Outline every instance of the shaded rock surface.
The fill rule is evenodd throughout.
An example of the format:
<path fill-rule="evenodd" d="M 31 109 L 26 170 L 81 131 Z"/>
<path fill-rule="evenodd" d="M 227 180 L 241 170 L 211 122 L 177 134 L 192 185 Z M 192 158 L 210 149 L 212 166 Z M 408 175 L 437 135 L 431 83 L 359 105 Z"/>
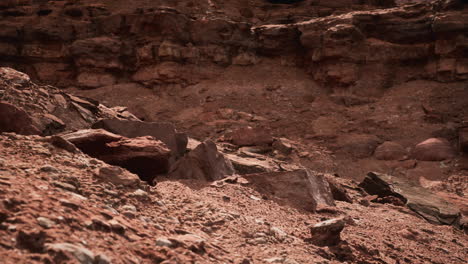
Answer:
<path fill-rule="evenodd" d="M 243 177 L 247 179 L 253 186 L 255 188 L 266 195 L 276 198 L 283 202 L 302 209 L 310 211 L 315 211 L 318 205 L 330 206 L 335 204 L 332 196 L 328 182 L 323 177 L 305 169 L 301 170 L 299 170 L 284 172 L 278 172 L 254 174 L 244 175 Z"/>
<path fill-rule="evenodd" d="M 194 150 L 192 150 L 172 165 L 168 174 L 170 178 L 181 179 L 194 179 L 212 181 L 219 180 L 234 173 L 234 170 L 231 163 L 223 154 L 218 151 L 215 143 L 209 140 L 208 140 L 198 145 Z"/>
<path fill-rule="evenodd" d="M 460 217 L 460 210 L 435 194 L 424 188 L 408 181 L 404 179 L 388 175 L 370 172 L 359 186 L 363 188 L 370 194 L 374 195 L 378 195 L 382 197 L 389 196 L 394 196 L 403 200 L 409 208 L 421 216 L 429 222 L 437 224 L 456 225 Z"/>
<path fill-rule="evenodd" d="M 140 176 L 142 180 L 152 183 L 153 179 L 159 174 L 167 173 L 169 168 L 169 161 L 171 156 L 170 151 L 165 144 L 149 136 L 133 138 L 126 138 L 122 136 L 114 134 L 102 129 L 89 129 L 87 130 L 82 130 L 61 135 L 64 139 L 69 141 L 75 145 L 86 154 L 99 159 L 107 163 L 123 167 Z"/>

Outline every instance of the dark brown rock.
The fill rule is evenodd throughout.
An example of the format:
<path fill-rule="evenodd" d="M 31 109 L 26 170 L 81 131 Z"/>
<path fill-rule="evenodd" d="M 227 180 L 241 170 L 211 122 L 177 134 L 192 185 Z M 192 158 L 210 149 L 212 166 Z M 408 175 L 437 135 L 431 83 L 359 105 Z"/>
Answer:
<path fill-rule="evenodd" d="M 451 204 L 428 190 L 405 179 L 378 173 L 370 172 L 360 184 L 359 186 L 363 188 L 368 193 L 372 195 L 377 195 L 381 198 L 389 199 L 384 197 L 393 196 L 405 202 L 406 206 L 428 221 L 435 224 L 453 225 L 457 225 L 460 217 L 460 210 Z"/>
<path fill-rule="evenodd" d="M 28 135 L 41 134 L 40 130 L 35 126 L 34 127 L 33 121 L 29 114 L 23 110 L 11 104 L 4 102 L 0 102 L 0 132 L 14 132 L 20 134 Z"/>
<path fill-rule="evenodd" d="M 216 144 L 213 142 L 208 140 L 198 145 L 195 149 L 191 151 L 171 166 L 169 174 L 169 177 L 181 179 L 195 179 L 211 181 L 219 180 L 234 173 L 234 170 L 231 163 L 222 153 L 218 152 Z"/>
<path fill-rule="evenodd" d="M 282 172 L 271 172 L 265 173 L 244 175 L 243 177 L 247 179 L 258 191 L 271 196 L 296 207 L 310 211 L 315 211 L 318 205 L 326 205 L 330 206 L 334 205 L 334 202 L 330 188 L 328 183 L 323 176 L 314 173 L 308 170 L 303 169 L 299 170 Z"/>
<path fill-rule="evenodd" d="M 439 161 L 454 158 L 455 156 L 455 151 L 447 140 L 442 138 L 431 138 L 422 142 L 415 146 L 414 150 L 412 152 L 412 157 L 418 160 L 425 161 Z"/>
<path fill-rule="evenodd" d="M 29 252 L 39 253 L 43 251 L 45 242 L 47 237 L 45 232 L 35 229 L 24 229 L 26 230 L 21 230 L 19 231 L 16 239 L 18 247 L 24 249 L 31 251 Z"/>

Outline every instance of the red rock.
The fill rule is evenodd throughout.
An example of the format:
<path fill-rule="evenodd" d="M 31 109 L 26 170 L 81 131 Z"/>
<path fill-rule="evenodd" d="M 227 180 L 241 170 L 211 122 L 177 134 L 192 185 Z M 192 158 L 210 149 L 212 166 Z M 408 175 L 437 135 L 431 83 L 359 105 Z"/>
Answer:
<path fill-rule="evenodd" d="M 404 147 L 399 144 L 395 142 L 387 141 L 377 147 L 374 153 L 375 157 L 380 160 L 400 160 L 404 159 L 407 155 L 408 154 Z"/>
<path fill-rule="evenodd" d="M 455 157 L 455 151 L 447 140 L 442 138 L 430 138 L 416 145 L 411 154 L 413 158 L 423 161 L 440 161 L 453 158 Z"/>

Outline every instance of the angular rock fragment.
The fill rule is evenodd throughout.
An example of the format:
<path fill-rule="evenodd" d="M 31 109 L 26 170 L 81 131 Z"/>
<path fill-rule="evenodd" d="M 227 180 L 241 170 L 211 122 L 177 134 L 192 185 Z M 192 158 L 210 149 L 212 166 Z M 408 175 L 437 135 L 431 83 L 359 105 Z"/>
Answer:
<path fill-rule="evenodd" d="M 318 223 L 311 227 L 312 241 L 315 245 L 320 246 L 335 246 L 342 240 L 340 235 L 346 224 L 346 220 L 343 218 L 336 218 L 332 219 Z"/>
<path fill-rule="evenodd" d="M 140 182 L 140 180 L 138 176 L 127 171 L 126 170 L 119 167 L 113 166 L 106 166 L 108 167 L 103 167 L 97 170 L 96 177 L 104 181 L 110 182 L 116 185 L 120 185 L 132 187 L 138 186 Z"/>
<path fill-rule="evenodd" d="M 428 221 L 435 224 L 452 225 L 456 225 L 460 217 L 460 213 L 459 209 L 428 190 L 405 179 L 383 174 L 372 172 L 371 171 L 359 185 L 361 187 L 368 193 L 372 195 L 377 195 L 382 198 L 389 196 L 393 196 L 405 201 L 407 207 L 414 211 Z"/>
<path fill-rule="evenodd" d="M 447 140 L 442 138 L 430 138 L 420 143 L 416 146 L 412 152 L 412 155 L 415 159 L 423 161 L 440 161 L 448 159 L 455 157 L 455 151 Z"/>
<path fill-rule="evenodd" d="M 31 117 L 28 113 L 21 109 L 9 103 L 5 102 L 0 102 L 0 132 L 12 132 L 25 135 L 36 135 L 41 134 L 40 130 L 34 125 Z"/>
<path fill-rule="evenodd" d="M 202 143 L 171 166 L 169 177 L 183 179 L 195 179 L 211 181 L 219 180 L 227 176 L 234 174 L 234 170 L 231 163 L 222 153 L 218 152 L 216 144 L 209 140 Z"/>
<path fill-rule="evenodd" d="M 296 207 L 310 211 L 315 211 L 318 205 L 326 205 L 331 206 L 335 205 L 329 185 L 323 176 L 315 174 L 309 170 L 303 169 L 293 171 L 277 172 L 243 175 L 259 192 L 278 198 L 281 201 L 283 201 Z"/>
<path fill-rule="evenodd" d="M 184 155 L 187 149 L 188 138 L 186 134 L 177 132 L 173 124 L 167 123 L 147 122 L 111 119 L 104 119 L 92 125 L 93 128 L 101 128 L 114 133 L 130 138 L 146 136 L 151 136 L 167 145 L 174 157 L 178 158 Z"/>

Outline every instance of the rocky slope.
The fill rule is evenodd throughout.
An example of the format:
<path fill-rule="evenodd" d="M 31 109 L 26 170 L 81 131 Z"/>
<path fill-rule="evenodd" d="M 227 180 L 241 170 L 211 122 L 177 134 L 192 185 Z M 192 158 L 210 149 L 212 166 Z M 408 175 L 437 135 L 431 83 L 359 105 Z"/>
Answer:
<path fill-rule="evenodd" d="M 0 67 L 0 83 L 0 254 L 7 263 L 384 263 L 463 263 L 466 258 L 468 201 L 468 63 L 468 4 L 460 0 L 416 1 L 371 0 L 303 1 L 234 0 L 180 1 L 56 1 L 10 0 L 0 3 Z"/>

